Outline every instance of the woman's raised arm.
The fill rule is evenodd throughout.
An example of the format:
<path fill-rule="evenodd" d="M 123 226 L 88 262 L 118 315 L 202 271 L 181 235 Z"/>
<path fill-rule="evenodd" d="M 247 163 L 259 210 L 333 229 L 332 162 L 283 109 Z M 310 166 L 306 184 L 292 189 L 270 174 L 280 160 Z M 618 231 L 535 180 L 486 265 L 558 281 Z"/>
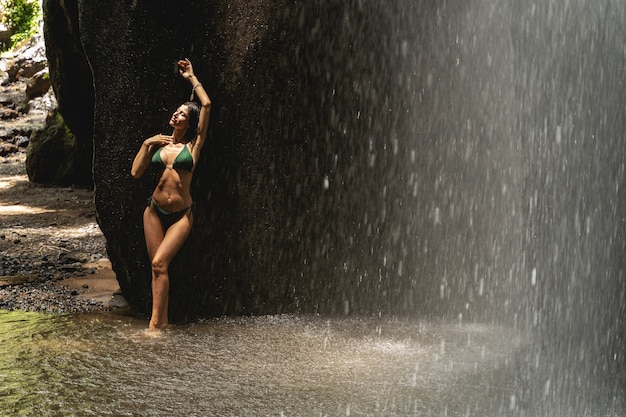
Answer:
<path fill-rule="evenodd" d="M 194 161 L 198 161 L 201 150 L 206 140 L 206 136 L 208 127 L 211 107 L 211 101 L 208 95 L 196 76 L 195 76 L 191 62 L 187 59 L 178 61 L 180 75 L 189 81 L 192 86 L 192 98 L 195 93 L 200 101 L 201 106 L 196 137 L 192 145 L 192 152 Z"/>

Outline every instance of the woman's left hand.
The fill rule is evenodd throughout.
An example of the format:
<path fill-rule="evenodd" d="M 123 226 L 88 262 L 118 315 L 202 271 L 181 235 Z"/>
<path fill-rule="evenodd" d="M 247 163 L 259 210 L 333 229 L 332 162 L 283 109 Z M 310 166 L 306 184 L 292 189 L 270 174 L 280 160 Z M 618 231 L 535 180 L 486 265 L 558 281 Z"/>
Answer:
<path fill-rule="evenodd" d="M 192 65 L 188 58 L 184 60 L 180 60 L 178 61 L 179 71 L 180 75 L 184 78 L 187 79 L 191 78 L 194 74 Z"/>

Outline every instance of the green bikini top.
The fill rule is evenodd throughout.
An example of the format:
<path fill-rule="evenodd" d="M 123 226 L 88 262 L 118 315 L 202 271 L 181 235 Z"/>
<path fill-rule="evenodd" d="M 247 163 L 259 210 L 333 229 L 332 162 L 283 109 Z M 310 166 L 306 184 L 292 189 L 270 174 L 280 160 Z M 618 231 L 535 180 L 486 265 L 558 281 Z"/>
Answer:
<path fill-rule="evenodd" d="M 185 144 L 182 149 L 178 154 L 173 162 L 172 167 L 175 170 L 182 169 L 191 172 L 193 165 L 193 157 L 186 144 Z M 153 154 L 151 162 L 151 166 L 158 169 L 165 169 L 166 167 L 160 155 L 162 148 L 160 148 Z"/>

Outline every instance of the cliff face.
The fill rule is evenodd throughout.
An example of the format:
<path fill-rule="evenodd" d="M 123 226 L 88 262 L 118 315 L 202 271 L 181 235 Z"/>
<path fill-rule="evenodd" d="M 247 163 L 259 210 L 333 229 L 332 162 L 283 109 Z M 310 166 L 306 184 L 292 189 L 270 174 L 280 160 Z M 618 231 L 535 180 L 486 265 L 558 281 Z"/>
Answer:
<path fill-rule="evenodd" d="M 167 121 L 174 108 L 187 99 L 191 89 L 175 70 L 176 59 L 189 57 L 213 104 L 208 142 L 193 181 L 195 224 L 191 235 L 171 267 L 171 312 L 174 320 L 218 314 L 254 314 L 296 311 L 331 313 L 403 313 L 464 311 L 471 316 L 481 303 L 492 303 L 503 287 L 487 278 L 469 284 L 463 280 L 467 270 L 476 275 L 487 271 L 494 238 L 502 249 L 497 261 L 508 270 L 516 268 L 512 254 L 519 244 L 520 217 L 505 217 L 521 203 L 518 197 L 493 202 L 491 196 L 501 194 L 501 179 L 514 188 L 519 187 L 519 154 L 513 143 L 499 140 L 512 132 L 503 115 L 511 111 L 513 88 L 502 78 L 511 72 L 510 39 L 505 35 L 478 49 L 493 49 L 500 66 L 485 67 L 480 81 L 467 76 L 482 64 L 475 50 L 459 48 L 442 53 L 458 36 L 471 37 L 472 27 L 465 20 L 452 18 L 432 4 L 408 2 L 401 7 L 383 7 L 374 2 L 319 4 L 274 0 L 245 1 L 187 2 L 179 6 L 166 1 L 109 2 L 105 10 L 93 1 L 57 2 L 67 17 L 66 28 L 72 35 L 62 42 L 86 58 L 89 70 L 81 79 L 94 87 L 82 89 L 88 99 L 93 92 L 94 179 L 99 223 L 107 239 L 109 254 L 125 296 L 142 312 L 150 309 L 150 268 L 144 244 L 141 217 L 155 178 L 132 180 L 129 173 L 133 157 L 145 137 L 168 130 Z M 489 30 L 500 31 L 510 20 L 506 14 L 495 21 L 486 20 L 480 7 L 471 13 Z M 484 201 L 489 201 L 491 218 L 480 215 Z M 459 56 L 468 61 L 460 68 L 454 67 Z M 477 286 L 490 297 L 475 297 Z M 57 79 L 57 89 L 73 82 Z M 69 65 L 59 52 L 59 66 Z M 495 170 L 503 172 L 502 178 L 489 174 Z M 502 104 L 489 99 L 500 94 Z"/>
<path fill-rule="evenodd" d="M 624 68 L 619 23 L 601 31 L 597 20 L 581 28 L 567 20 L 589 6 L 597 16 L 611 15 L 602 4 L 578 2 L 559 14 L 506 1 L 494 9 L 488 2 L 403 2 L 390 6 L 368 1 L 323 3 L 262 0 L 171 3 L 167 1 L 110 1 L 106 7 L 85 0 L 75 3 L 80 47 L 73 49 L 87 58 L 93 97 L 93 167 L 99 223 L 107 239 L 109 255 L 125 295 L 140 311 L 150 309 L 150 269 L 143 238 L 141 216 L 155 179 L 132 180 L 130 164 L 144 138 L 168 130 L 167 121 L 174 108 L 189 98 L 190 87 L 175 71 L 175 60 L 189 56 L 213 103 L 208 141 L 193 182 L 195 224 L 192 233 L 171 267 L 171 309 L 174 321 L 202 315 L 274 313 L 292 311 L 335 313 L 431 313 L 461 317 L 513 318 L 530 324 L 532 311 L 541 310 L 556 296 L 566 304 L 587 291 L 586 285 L 564 295 L 561 289 L 604 247 L 623 241 L 624 230 L 611 221 L 624 198 L 616 195 L 624 178 L 623 162 L 613 151 L 621 146 L 616 111 L 624 102 L 615 68 Z M 603 258 L 604 294 L 623 291 L 617 275 L 622 244 Z M 584 240 L 561 222 L 561 212 L 609 232 Z M 584 138 L 585 132 L 603 132 L 607 145 L 598 147 Z M 555 241 L 582 260 L 577 264 L 553 251 Z M 610 201 L 599 209 L 576 203 L 580 199 Z M 550 279 L 538 281 L 537 271 L 550 271 Z M 598 294 L 593 313 L 605 302 Z M 602 107 L 610 119 L 594 115 Z M 594 45 L 593 53 L 576 55 Z"/>
<path fill-rule="evenodd" d="M 90 69 L 80 41 L 78 25 L 78 6 L 76 0 L 43 0 L 42 5 L 44 16 L 44 36 L 50 77 L 61 115 L 74 136 L 72 146 L 67 148 L 73 150 L 65 155 L 67 159 L 66 164 L 71 164 L 72 174 L 70 178 L 73 184 L 92 185 L 93 129 L 94 86 Z M 50 167 L 60 171 L 64 169 L 62 162 L 58 167 Z M 44 151 L 38 158 L 47 158 Z M 58 142 L 56 146 L 63 146 L 63 142 Z"/>
<path fill-rule="evenodd" d="M 189 87 L 174 70 L 174 61 L 188 56 L 214 103 L 207 147 L 194 179 L 195 229 L 172 267 L 171 311 L 180 318 L 197 314 L 260 313 L 287 311 L 369 311 L 373 306 L 354 297 L 364 273 L 368 291 L 386 290 L 379 282 L 378 267 L 385 255 L 377 253 L 375 261 L 367 260 L 371 242 L 358 241 L 371 233 L 384 249 L 387 232 L 379 215 L 384 204 L 377 200 L 355 218 L 351 218 L 356 207 L 366 207 L 370 198 L 379 199 L 387 173 L 370 183 L 356 180 L 367 173 L 370 153 L 382 152 L 396 115 L 389 115 L 389 101 L 396 88 L 391 75 L 370 79 L 376 72 L 384 73 L 385 56 L 398 54 L 380 47 L 389 40 L 373 33 L 374 28 L 388 26 L 391 16 L 376 17 L 375 10 L 356 11 L 349 19 L 345 16 L 350 6 L 298 6 L 288 1 L 228 2 L 187 2 L 182 6 L 161 2 L 117 2 L 109 5 L 105 15 L 93 2 L 78 2 L 82 44 L 92 68 L 96 96 L 94 114 L 94 171 L 99 222 L 107 238 L 110 254 L 124 293 L 137 307 L 148 309 L 150 276 L 141 227 L 141 215 L 155 178 L 134 181 L 128 176 L 132 157 L 145 137 L 167 129 L 166 123 L 172 110 L 190 94 Z M 378 51 L 356 59 L 352 57 L 370 49 Z M 385 155 L 380 155 L 378 163 L 385 167 Z"/>
<path fill-rule="evenodd" d="M 119 2 L 109 5 L 104 17 L 100 7 L 90 2 L 79 2 L 80 26 L 90 28 L 81 32 L 83 45 L 92 68 L 96 92 L 94 134 L 94 171 L 99 222 L 107 238 L 109 253 L 124 293 L 139 309 L 148 310 L 150 303 L 150 271 L 143 238 L 141 218 L 146 202 L 155 184 L 153 176 L 137 181 L 128 176 L 132 158 L 145 138 L 159 132 L 169 132 L 167 121 L 172 111 L 190 95 L 190 89 L 173 66 L 178 58 L 190 57 L 199 78 L 214 102 L 207 146 L 195 175 L 193 187 L 195 222 L 193 232 L 171 267 L 171 309 L 174 320 L 203 314 L 275 312 L 294 302 L 285 293 L 283 262 L 270 263 L 270 253 L 259 255 L 269 240 L 278 238 L 267 229 L 278 229 L 287 213 L 279 213 L 288 192 L 283 184 L 277 184 L 274 159 L 297 148 L 303 142 L 284 145 L 285 132 L 302 122 L 285 119 L 297 92 L 288 87 L 294 71 L 293 52 L 285 26 L 293 16 L 282 2 L 191 2 L 181 5 L 168 2 Z M 285 236 L 281 231 L 276 252 L 285 251 Z M 309 174 L 299 170 L 296 176 L 305 175 L 300 181 L 305 181 Z"/>
<path fill-rule="evenodd" d="M 80 42 L 92 76 L 93 108 L 94 175 L 98 221 L 106 237 L 109 254 L 124 294 L 140 310 L 148 312 L 150 301 L 150 269 L 143 238 L 141 216 L 155 179 L 131 180 L 131 161 L 145 137 L 165 131 L 170 112 L 189 97 L 190 89 L 173 68 L 177 58 L 189 57 L 213 102 L 209 139 L 193 181 L 195 223 L 192 233 L 171 267 L 170 309 L 173 321 L 209 315 L 299 312 L 353 314 L 433 314 L 465 321 L 476 318 L 539 330 L 542 348 L 560 357 L 564 349 L 598 359 L 584 364 L 586 376 L 625 366 L 624 344 L 626 231 L 622 214 L 626 209 L 623 111 L 626 95 L 622 80 L 626 64 L 623 46 L 626 6 L 619 2 L 578 1 L 556 6 L 556 0 L 533 5 L 515 1 L 400 1 L 299 2 L 283 0 L 231 1 L 109 1 L 105 9 L 96 2 L 80 0 L 76 5 Z M 595 381 L 585 376 L 561 363 L 568 381 Z"/>

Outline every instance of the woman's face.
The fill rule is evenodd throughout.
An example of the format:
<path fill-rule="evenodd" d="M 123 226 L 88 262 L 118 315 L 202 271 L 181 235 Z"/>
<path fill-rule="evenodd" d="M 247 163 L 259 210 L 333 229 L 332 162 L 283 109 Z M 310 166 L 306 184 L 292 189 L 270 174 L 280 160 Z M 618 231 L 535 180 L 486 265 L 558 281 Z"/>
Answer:
<path fill-rule="evenodd" d="M 176 129 L 185 129 L 189 127 L 189 108 L 185 105 L 181 105 L 173 114 L 170 120 L 169 125 Z"/>

